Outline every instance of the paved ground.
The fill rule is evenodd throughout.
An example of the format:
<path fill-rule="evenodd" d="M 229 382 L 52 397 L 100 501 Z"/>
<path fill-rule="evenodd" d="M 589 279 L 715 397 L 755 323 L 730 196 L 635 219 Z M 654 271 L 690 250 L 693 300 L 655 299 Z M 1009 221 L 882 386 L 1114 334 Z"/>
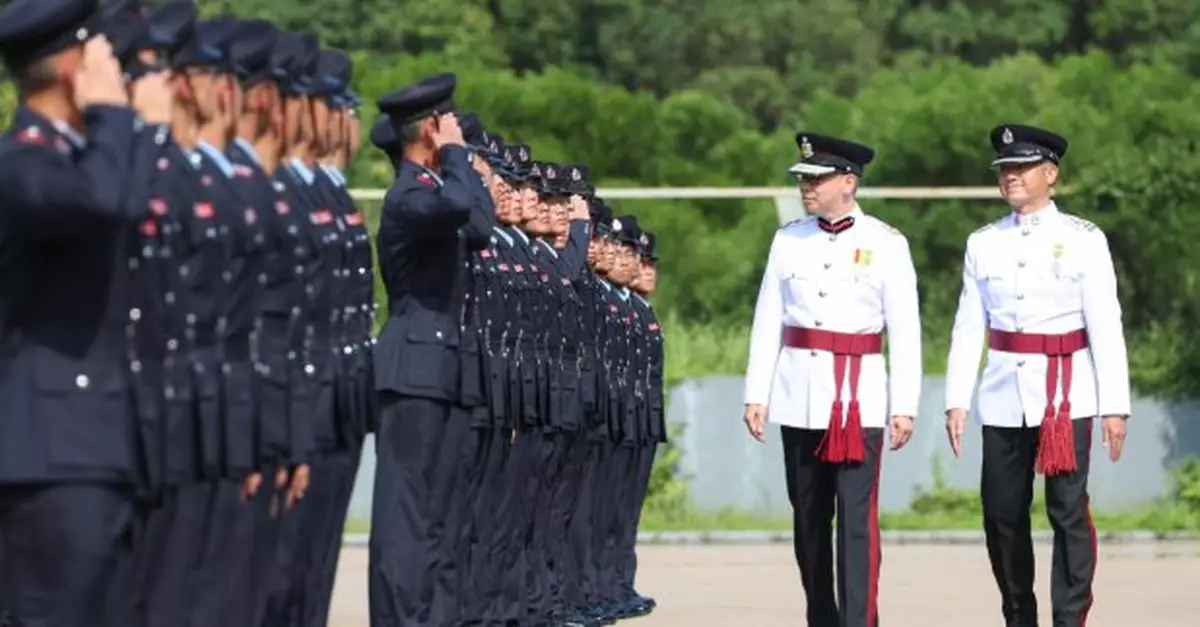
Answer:
<path fill-rule="evenodd" d="M 788 545 L 754 545 L 750 546 L 647 546 L 640 549 L 639 590 L 657 598 L 660 606 L 654 614 L 628 623 L 641 627 L 792 627 L 803 624 L 803 599 Z M 890 627 L 988 627 L 1002 624 L 996 617 L 998 601 L 982 545 L 914 546 L 885 545 L 880 618 Z M 1101 562 L 1096 589 L 1097 601 L 1088 627 L 1194 627 L 1198 622 L 1196 610 L 1200 572 L 1200 544 L 1167 544 L 1163 545 L 1115 545 L 1101 548 Z M 330 627 L 367 627 L 364 549 L 350 548 L 343 552 Z M 1042 576 L 1037 583 L 1048 627 L 1048 577 Z M 1039 573 L 1045 573 L 1049 565 L 1049 547 L 1041 546 L 1039 550 Z"/>

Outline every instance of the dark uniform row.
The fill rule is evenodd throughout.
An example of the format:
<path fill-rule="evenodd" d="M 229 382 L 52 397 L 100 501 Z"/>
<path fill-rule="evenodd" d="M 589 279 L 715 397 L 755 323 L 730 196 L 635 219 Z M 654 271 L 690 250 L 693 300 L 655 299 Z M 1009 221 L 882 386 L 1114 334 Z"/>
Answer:
<path fill-rule="evenodd" d="M 657 258 L 653 235 L 642 231 L 633 216 L 616 217 L 595 192 L 584 166 L 534 161 L 530 148 L 485 131 L 475 115 L 455 113 L 453 75 L 439 75 L 383 98 L 370 141 L 391 157 L 397 177 L 385 198 L 378 239 L 380 267 L 388 295 L 389 316 L 375 348 L 375 374 L 381 410 L 377 439 L 378 464 L 372 524 L 370 582 L 372 625 L 592 625 L 649 613 L 655 602 L 634 592 L 636 528 L 657 445 L 664 442 L 662 330 L 646 297 L 655 290 Z M 407 525 L 390 524 L 397 519 L 420 522 Z"/>
<path fill-rule="evenodd" d="M 27 627 L 90 625 L 272 627 L 325 625 L 363 437 L 378 427 L 370 583 L 372 625 L 591 624 L 648 612 L 654 603 L 633 592 L 635 529 L 657 443 L 663 441 L 661 330 L 646 299 L 654 284 L 654 238 L 595 199 L 584 168 L 532 162 L 528 149 L 485 134 L 472 117 L 449 114 L 453 77 L 440 77 L 386 97 L 372 138 L 396 163 L 397 179 L 386 197 L 379 237 L 380 265 L 388 290 L 389 321 L 375 347 L 372 245 L 342 174 L 358 150 L 357 96 L 349 89 L 353 65 L 344 53 L 260 20 L 198 19 L 193 3 L 181 0 L 149 13 L 135 0 L 18 0 L 0 11 L 0 52 L 23 97 L 14 126 L 0 138 L 0 389 L 6 410 L 0 420 L 0 622 Z"/>
<path fill-rule="evenodd" d="M 321 48 L 314 37 L 281 32 L 265 20 L 199 19 L 191 1 L 173 2 L 149 14 L 136 0 L 17 0 L 0 12 L 0 49 L 23 98 L 13 127 L 0 138 L 0 325 L 0 395 L 6 407 L 0 420 L 0 612 L 20 627 L 324 625 L 362 441 L 376 415 L 371 355 L 373 306 L 372 248 L 363 217 L 350 198 L 341 172 L 358 149 L 357 96 L 349 90 L 352 66 L 345 52 Z"/>

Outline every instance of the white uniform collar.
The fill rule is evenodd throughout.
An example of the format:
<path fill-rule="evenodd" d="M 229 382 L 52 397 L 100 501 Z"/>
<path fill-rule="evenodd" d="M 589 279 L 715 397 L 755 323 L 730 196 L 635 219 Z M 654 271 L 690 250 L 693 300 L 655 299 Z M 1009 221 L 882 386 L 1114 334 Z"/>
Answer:
<path fill-rule="evenodd" d="M 1047 205 L 1036 211 L 1026 214 L 1012 213 L 1014 224 L 1020 227 L 1035 227 L 1041 224 L 1047 223 L 1060 214 L 1054 201 L 1050 201 Z"/>

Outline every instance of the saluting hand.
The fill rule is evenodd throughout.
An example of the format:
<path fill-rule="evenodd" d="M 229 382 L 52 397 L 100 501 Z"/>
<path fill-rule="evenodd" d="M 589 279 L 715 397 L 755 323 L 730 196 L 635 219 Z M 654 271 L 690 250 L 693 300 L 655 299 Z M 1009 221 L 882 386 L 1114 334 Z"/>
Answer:
<path fill-rule="evenodd" d="M 147 123 L 154 124 L 169 124 L 171 119 L 173 96 L 170 84 L 170 71 L 163 70 L 146 75 L 134 82 L 132 89 L 132 105 Z"/>
<path fill-rule="evenodd" d="M 459 121 L 457 115 L 452 113 L 448 113 L 439 116 L 436 129 L 432 136 L 435 146 L 439 149 L 445 146 L 463 146 L 465 142 Z"/>
<path fill-rule="evenodd" d="M 587 202 L 581 195 L 572 195 L 570 198 L 570 211 L 569 220 L 575 220 L 580 219 L 587 220 L 591 219 Z"/>
<path fill-rule="evenodd" d="M 965 429 L 966 415 L 966 411 L 962 409 L 957 408 L 946 411 L 947 418 L 946 427 L 947 434 L 952 451 L 956 458 L 961 457 L 961 437 Z"/>
<path fill-rule="evenodd" d="M 914 419 L 909 416 L 895 415 L 891 417 L 890 426 L 890 444 L 891 450 L 898 450 L 907 444 L 910 440 L 914 431 Z"/>
<path fill-rule="evenodd" d="M 765 443 L 765 429 L 766 407 L 760 404 L 747 404 L 745 407 L 744 421 L 751 436 L 760 443 Z"/>
<path fill-rule="evenodd" d="M 1114 462 L 1118 461 L 1122 455 L 1123 447 L 1126 437 L 1126 419 L 1122 416 L 1104 416 L 1102 419 L 1102 443 L 1108 450 L 1110 459 Z"/>
<path fill-rule="evenodd" d="M 119 64 L 113 54 L 111 45 L 105 36 L 98 36 L 91 39 L 85 44 L 81 63 L 74 78 L 74 93 L 77 106 L 81 109 L 91 105 L 128 106 L 129 98 L 125 88 Z"/>

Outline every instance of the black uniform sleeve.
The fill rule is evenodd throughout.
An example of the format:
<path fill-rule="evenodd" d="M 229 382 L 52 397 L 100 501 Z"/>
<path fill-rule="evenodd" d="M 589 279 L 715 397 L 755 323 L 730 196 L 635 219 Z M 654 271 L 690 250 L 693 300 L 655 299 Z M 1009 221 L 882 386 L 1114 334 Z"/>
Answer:
<path fill-rule="evenodd" d="M 68 239 L 92 236 L 98 221 L 135 218 L 146 208 L 129 206 L 126 191 L 135 155 L 154 147 L 138 143 L 134 111 L 125 107 L 91 106 L 83 112 L 89 135 L 88 144 L 77 157 L 72 158 L 58 151 L 55 146 L 12 144 L 0 155 L 0 192 L 11 225 L 34 236 Z"/>
<path fill-rule="evenodd" d="M 476 200 L 472 207 L 467 222 L 461 230 L 468 251 L 476 251 L 486 249 L 490 245 L 493 228 L 497 224 L 496 209 L 493 201 L 486 187 L 481 183 L 476 186 L 475 194 Z"/>
<path fill-rule="evenodd" d="M 590 233 L 591 225 L 589 220 L 577 219 L 570 221 L 568 240 L 564 249 L 560 254 L 567 274 L 566 278 L 573 281 L 581 276 L 587 261 L 587 254 L 590 241 Z"/>
<path fill-rule="evenodd" d="M 442 147 L 440 152 L 443 168 L 443 185 L 426 185 L 413 181 L 399 182 L 390 189 L 385 198 L 383 212 L 395 216 L 397 222 L 407 229 L 432 234 L 451 232 L 466 223 L 476 202 L 474 189 L 479 187 L 478 176 L 468 162 L 466 149 L 458 146 Z"/>

